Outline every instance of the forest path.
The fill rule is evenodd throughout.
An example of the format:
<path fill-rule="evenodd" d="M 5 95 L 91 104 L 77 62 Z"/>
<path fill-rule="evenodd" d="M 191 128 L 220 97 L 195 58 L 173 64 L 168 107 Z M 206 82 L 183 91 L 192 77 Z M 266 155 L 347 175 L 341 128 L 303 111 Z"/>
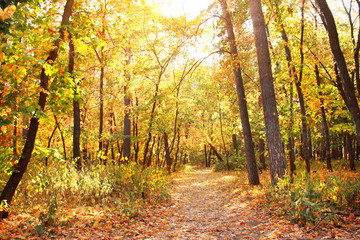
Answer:
<path fill-rule="evenodd" d="M 163 239 L 171 239 L 175 238 L 182 239 L 231 239 L 240 238 L 244 233 L 241 226 L 243 224 L 242 216 L 231 208 L 231 201 L 234 196 L 231 192 L 231 188 L 232 184 L 235 179 L 234 175 L 227 173 L 216 173 L 206 168 L 206 170 L 198 170 L 191 172 L 178 174 L 174 179 L 175 184 L 171 194 L 173 201 L 173 205 L 166 209 L 160 209 L 160 213 L 167 212 L 164 220 L 163 218 L 161 223 L 165 225 L 165 231 L 157 234 L 156 238 Z"/>
<path fill-rule="evenodd" d="M 285 234 L 278 230 L 281 222 L 272 221 L 271 217 L 258 210 L 254 207 L 256 199 L 247 194 L 243 196 L 237 192 L 234 182 L 237 177 L 232 172 L 213 172 L 208 169 L 203 169 L 190 172 L 183 172 L 175 174 L 173 179 L 174 185 L 171 192 L 172 201 L 170 205 L 157 208 L 146 211 L 141 221 L 137 224 L 136 229 L 124 232 L 123 236 L 129 239 L 278 239 L 282 233 L 281 238 L 286 239 L 298 239 Z M 293 233 L 300 229 L 286 229 Z"/>

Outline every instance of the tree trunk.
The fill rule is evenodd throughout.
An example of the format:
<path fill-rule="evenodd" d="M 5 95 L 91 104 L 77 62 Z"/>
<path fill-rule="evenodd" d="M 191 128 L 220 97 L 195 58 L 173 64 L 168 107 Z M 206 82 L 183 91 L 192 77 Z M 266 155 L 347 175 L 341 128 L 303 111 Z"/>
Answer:
<path fill-rule="evenodd" d="M 296 75 L 297 72 L 295 66 L 294 66 L 288 39 L 284 26 L 282 24 L 282 39 L 284 40 L 285 44 L 284 43 L 285 49 L 286 57 L 288 64 L 289 69 L 290 67 L 290 76 L 294 76 L 295 84 L 298 95 L 300 107 L 300 111 L 302 116 L 301 121 L 302 119 L 302 144 L 305 162 L 306 164 L 306 169 L 309 174 L 310 172 L 310 162 L 311 158 L 310 147 L 310 139 L 308 135 L 307 119 L 306 112 L 305 102 L 304 97 L 301 86 L 301 81 L 297 74 Z"/>
<path fill-rule="evenodd" d="M 145 166 L 149 165 L 147 163 L 147 157 L 149 145 L 152 137 L 152 132 L 151 134 L 152 128 L 153 120 L 155 116 L 155 112 L 157 103 L 157 98 L 159 90 L 160 78 L 158 82 L 155 86 L 155 93 L 153 98 L 154 100 L 151 112 L 149 124 L 148 129 L 148 138 L 146 142 L 145 147 L 143 159 L 143 165 Z"/>
<path fill-rule="evenodd" d="M 330 138 L 329 129 L 326 118 L 326 114 L 324 104 L 324 100 L 322 91 L 320 90 L 319 95 L 321 106 L 320 106 L 322 121 L 321 119 L 322 137 L 324 139 L 322 148 L 323 148 L 321 156 L 321 158 L 326 160 L 327 168 L 331 173 L 333 171 L 331 162 L 330 149 Z M 320 89 L 321 86 L 321 78 L 319 72 L 318 65 L 315 65 L 315 71 L 317 83 L 317 85 Z"/>
<path fill-rule="evenodd" d="M 302 126 L 302 150 L 304 158 L 306 165 L 306 169 L 309 174 L 310 172 L 310 161 L 312 156 L 311 149 L 310 144 L 311 146 L 311 139 L 309 135 L 307 120 L 305 101 L 301 85 L 302 83 L 303 70 L 304 58 L 303 48 L 304 30 L 304 15 L 305 1 L 303 0 L 301 8 L 301 24 L 300 49 L 300 59 L 301 57 L 300 68 L 298 72 L 293 61 L 291 52 L 290 45 L 284 25 L 281 18 L 281 15 L 278 14 L 278 20 L 280 24 L 281 28 L 281 32 L 283 41 L 285 42 L 284 46 L 286 58 L 289 70 L 290 77 L 294 79 L 295 84 L 298 96 L 300 107 Z M 296 74 L 299 72 L 299 75 Z"/>
<path fill-rule="evenodd" d="M 259 138 L 259 147 L 260 157 L 261 169 L 265 170 L 266 169 L 265 154 L 265 141 L 261 138 Z"/>
<path fill-rule="evenodd" d="M 67 156 L 66 148 L 65 139 L 63 133 L 63 132 L 60 127 L 60 124 L 55 114 L 54 116 L 55 122 L 59 130 L 62 142 L 63 147 L 64 159 L 66 162 Z"/>
<path fill-rule="evenodd" d="M 39 124 L 39 121 L 35 114 L 31 119 L 28 133 L 25 144 L 23 148 L 21 156 L 18 163 L 15 167 L 15 171 L 13 172 L 4 188 L 0 197 L 0 201 L 1 203 L 5 201 L 10 205 L 15 192 L 17 187 L 25 172 L 30 161 L 34 146 Z M 67 0 L 62 17 L 61 27 L 59 31 L 60 35 L 60 38 L 55 40 L 53 45 L 54 47 L 49 51 L 49 55 L 47 59 L 46 58 L 46 63 L 52 65 L 55 60 L 57 59 L 58 55 L 60 41 L 64 39 L 65 34 L 65 30 L 64 26 L 68 25 L 74 0 Z M 47 94 L 49 83 L 49 76 L 45 72 L 45 68 L 42 68 L 40 78 L 40 87 L 42 88 L 38 102 L 40 110 L 44 112 L 47 99 Z M 4 210 L 0 212 L 0 218 L 2 219 L 8 217 L 8 210 Z"/>
<path fill-rule="evenodd" d="M 17 134 L 18 124 L 18 120 L 15 119 L 14 122 L 13 137 L 13 154 L 15 158 L 17 155 Z"/>
<path fill-rule="evenodd" d="M 131 100 L 128 86 L 130 82 L 131 78 L 130 74 L 126 70 L 125 72 L 125 78 L 126 83 L 124 87 L 124 105 L 125 109 L 124 116 L 124 133 L 123 152 L 123 156 L 126 161 L 129 161 L 131 157 L 131 121 L 130 117 L 131 111 L 130 107 L 131 103 Z M 125 51 L 127 58 L 125 63 L 126 67 L 130 65 L 131 57 L 131 51 L 130 47 L 127 47 Z"/>
<path fill-rule="evenodd" d="M 226 143 L 225 143 L 223 131 L 222 116 L 221 108 L 220 103 L 220 99 L 219 101 L 219 113 L 220 119 L 219 117 L 220 123 L 220 127 L 221 137 L 223 145 L 225 155 L 226 159 L 227 170 L 229 171 L 230 169 L 228 155 L 226 147 Z"/>
<path fill-rule="evenodd" d="M 346 147 L 348 155 L 349 164 L 350 168 L 350 170 L 354 171 L 356 170 L 355 165 L 355 153 L 353 145 L 353 138 L 351 134 L 350 133 L 346 133 Z"/>
<path fill-rule="evenodd" d="M 204 159 L 205 163 L 205 167 L 208 167 L 207 158 L 207 146 L 208 145 L 204 144 L 204 156 L 205 154 Z"/>
<path fill-rule="evenodd" d="M 343 53 L 340 46 L 338 34 L 334 18 L 330 9 L 327 4 L 326 0 L 316 0 L 321 12 L 323 21 L 329 36 L 330 46 L 336 63 L 339 70 L 344 91 L 344 95 L 343 97 L 346 102 L 356 129 L 356 136 L 358 141 L 360 141 L 360 111 L 359 107 L 355 93 L 355 88 L 353 83 L 351 80 Z"/>
<path fill-rule="evenodd" d="M 170 175 L 171 171 L 172 159 L 170 155 L 168 140 L 168 136 L 167 133 L 164 132 L 163 137 L 164 141 L 165 153 L 165 158 L 168 172 Z"/>
<path fill-rule="evenodd" d="M 154 147 L 156 142 L 156 138 L 155 135 L 152 139 L 153 141 L 151 147 L 149 151 L 149 155 L 147 161 L 147 165 L 145 166 L 149 166 L 147 167 L 151 166 L 152 162 L 152 158 Z"/>
<path fill-rule="evenodd" d="M 222 162 L 223 160 L 221 156 L 217 151 L 213 145 L 209 143 L 209 145 L 212 150 L 219 161 Z"/>
<path fill-rule="evenodd" d="M 290 171 L 291 175 L 293 175 L 296 169 L 295 160 L 295 143 L 293 126 L 294 124 L 294 106 L 293 87 L 293 82 L 290 82 L 290 100 L 289 98 L 290 104 L 290 119 L 289 134 L 288 143 L 289 159 Z"/>
<path fill-rule="evenodd" d="M 245 92 L 240 66 L 238 60 L 238 54 L 234 32 L 231 18 L 227 5 L 226 0 L 219 0 L 221 5 L 223 14 L 223 18 L 225 22 L 227 32 L 231 55 L 232 64 L 233 68 L 233 72 L 235 79 L 238 98 L 238 102 L 240 113 L 241 123 L 244 136 L 245 154 L 246 154 L 247 164 L 248 180 L 251 185 L 259 185 L 260 183 L 256 161 L 254 146 L 251 129 L 250 125 Z"/>
<path fill-rule="evenodd" d="M 137 140 L 133 143 L 134 153 L 134 159 L 137 164 L 139 160 L 139 158 L 138 160 L 139 150 L 139 141 Z M 138 116 L 136 115 L 133 119 L 133 136 L 136 138 L 138 135 Z M 138 105 L 138 99 L 136 96 L 135 100 L 136 108 Z"/>
<path fill-rule="evenodd" d="M 73 75 L 74 67 L 74 58 L 75 50 L 71 34 L 69 34 L 69 62 L 68 71 L 72 77 L 75 85 L 74 89 L 73 108 L 73 159 L 75 160 L 76 168 L 77 170 L 81 170 L 82 166 L 81 156 L 80 143 L 80 128 L 81 130 L 80 121 L 80 107 L 78 94 L 77 92 L 79 83 L 76 80 Z"/>
<path fill-rule="evenodd" d="M 104 112 L 104 95 L 103 91 L 104 79 L 104 66 L 101 66 L 100 73 L 100 100 L 99 109 L 100 113 L 99 114 L 99 122 L 100 120 L 99 127 L 99 151 L 102 156 L 103 144 L 103 140 L 102 138 L 103 134 L 103 130 Z"/>
<path fill-rule="evenodd" d="M 49 138 L 47 148 L 50 148 L 51 146 L 51 142 L 53 137 L 55 133 L 57 128 L 58 128 L 57 124 L 55 124 L 55 126 Z M 45 166 L 48 166 L 48 157 L 46 157 L 45 160 Z"/>
<path fill-rule="evenodd" d="M 175 158 L 173 166 L 173 172 L 177 171 L 176 170 L 176 168 L 178 161 L 178 157 L 180 149 L 180 132 L 179 132 L 180 130 L 178 129 L 177 139 L 176 150 L 175 154 Z"/>
<path fill-rule="evenodd" d="M 266 33 L 265 28 L 265 23 L 260 0 L 250 0 L 249 5 L 254 30 L 257 55 L 259 69 L 261 90 L 266 131 L 266 137 L 269 154 L 271 180 L 272 184 L 276 185 L 278 181 L 278 178 L 282 178 L 285 173 L 286 168 L 284 151 L 282 143 L 278 117 L 273 79 L 271 67 L 271 62 Z"/>
<path fill-rule="evenodd" d="M 343 139 L 342 144 L 343 154 L 343 158 L 344 160 L 348 160 L 349 158 L 348 159 L 349 154 L 348 153 L 347 143 L 348 137 L 347 139 L 347 134 L 345 131 L 342 136 L 342 141 Z"/>
<path fill-rule="evenodd" d="M 233 149 L 235 149 L 236 155 L 238 152 L 238 145 L 237 140 L 237 136 L 235 133 L 232 135 Z"/>

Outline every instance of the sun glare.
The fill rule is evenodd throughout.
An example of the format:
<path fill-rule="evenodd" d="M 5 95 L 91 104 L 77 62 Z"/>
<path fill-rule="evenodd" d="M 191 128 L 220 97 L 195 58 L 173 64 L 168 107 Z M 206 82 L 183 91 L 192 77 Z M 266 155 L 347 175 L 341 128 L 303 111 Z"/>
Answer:
<path fill-rule="evenodd" d="M 201 13 L 201 11 L 205 10 L 216 0 L 161 0 L 156 2 L 159 4 L 159 9 L 165 14 L 171 16 L 177 17 L 178 16 L 185 15 L 189 17 L 195 17 Z"/>

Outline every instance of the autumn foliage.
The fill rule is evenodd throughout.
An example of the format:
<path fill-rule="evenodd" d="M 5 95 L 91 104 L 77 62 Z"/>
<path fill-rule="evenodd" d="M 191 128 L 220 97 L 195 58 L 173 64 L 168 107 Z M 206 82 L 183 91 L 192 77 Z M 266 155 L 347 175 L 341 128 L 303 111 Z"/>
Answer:
<path fill-rule="evenodd" d="M 322 227 L 335 228 L 343 219 L 357 224 L 360 207 L 359 163 L 360 155 L 360 73 L 359 54 L 360 50 L 359 1 L 261 0 L 218 0 L 194 16 L 178 12 L 171 15 L 159 1 L 135 0 L 42 0 L 0 1 L 0 219 L 11 218 L 0 222 L 0 238 L 20 238 L 56 235 L 57 227 L 71 228 L 82 222 L 86 225 L 76 228 L 77 234 L 84 227 L 110 232 L 107 237 L 115 237 L 111 229 L 129 227 L 136 229 L 136 225 L 150 220 L 160 208 L 169 215 L 174 204 L 180 209 L 188 209 L 175 204 L 180 198 L 171 186 L 179 186 L 171 177 L 178 173 L 182 187 L 189 189 L 187 175 L 197 183 L 208 182 L 207 176 L 223 177 L 223 170 L 233 171 L 239 181 L 233 184 L 220 182 L 230 192 L 235 189 L 231 200 L 239 206 L 246 196 L 254 200 L 254 204 L 247 205 L 239 216 L 246 217 L 246 211 L 252 208 L 267 219 L 275 218 L 290 222 L 292 227 L 310 232 Z M 243 233 L 226 232 L 215 220 L 209 237 L 214 232 L 223 237 L 249 236 Z M 184 171 L 195 166 L 205 167 L 220 173 L 197 170 L 192 173 Z M 168 231 L 169 237 L 187 236 L 185 232 Z M 193 229 L 187 229 L 195 236 L 203 236 Z M 130 231 L 121 236 L 131 237 L 136 231 Z M 205 184 L 211 191 L 217 187 Z M 143 226 L 150 237 L 152 231 Z M 233 215 L 229 221 L 236 222 Z"/>

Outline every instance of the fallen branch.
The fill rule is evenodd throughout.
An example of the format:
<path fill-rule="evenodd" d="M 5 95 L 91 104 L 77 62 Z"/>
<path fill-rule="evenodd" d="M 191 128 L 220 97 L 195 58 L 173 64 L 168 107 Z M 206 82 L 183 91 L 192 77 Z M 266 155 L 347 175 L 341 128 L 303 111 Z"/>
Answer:
<path fill-rule="evenodd" d="M 326 215 L 321 218 L 315 225 L 315 226 L 308 230 L 307 233 L 309 233 L 317 228 L 322 221 L 328 217 L 334 214 L 335 213 L 330 213 Z"/>
<path fill-rule="evenodd" d="M 338 211 L 326 211 L 322 213 L 328 214 L 324 216 L 313 226 L 315 227 L 313 227 L 306 232 L 309 233 L 318 227 L 321 222 L 328 217 L 332 215 L 333 215 L 337 214 L 335 215 L 348 216 L 349 218 L 350 214 L 352 214 L 356 217 L 359 217 L 360 215 L 360 213 L 356 212 L 358 213 L 346 213 Z"/>
<path fill-rule="evenodd" d="M 217 158 L 220 162 L 223 162 L 223 159 L 222 158 L 213 145 L 209 143 L 210 146 Z"/>

